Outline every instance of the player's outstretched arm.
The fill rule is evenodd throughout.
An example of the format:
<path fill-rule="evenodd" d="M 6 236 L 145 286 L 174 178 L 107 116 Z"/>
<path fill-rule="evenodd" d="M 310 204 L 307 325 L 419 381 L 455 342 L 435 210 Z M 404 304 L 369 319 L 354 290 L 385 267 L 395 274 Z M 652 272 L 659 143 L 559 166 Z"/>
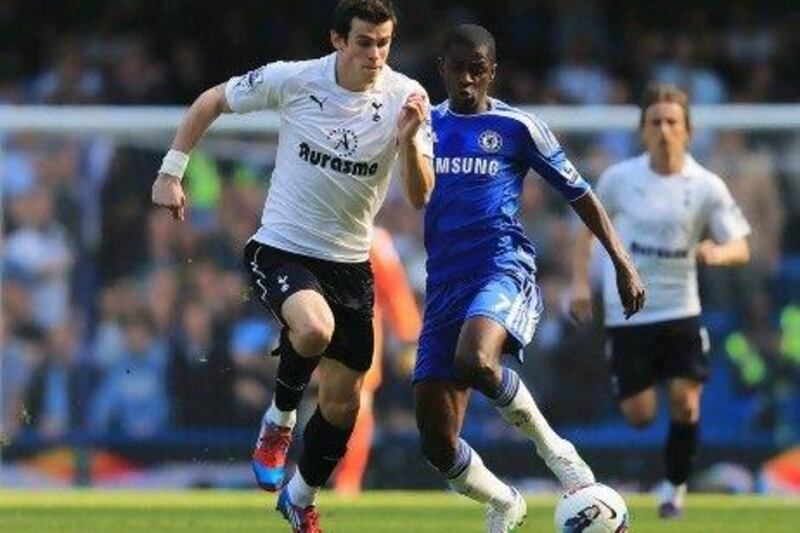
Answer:
<path fill-rule="evenodd" d="M 585 194 L 570 204 L 591 233 L 598 238 L 608 253 L 615 267 L 618 291 L 627 318 L 639 311 L 644 306 L 645 298 L 645 289 L 640 277 L 619 238 L 605 210 L 593 192 L 589 191 Z M 580 250 L 582 258 L 573 258 L 582 263 L 580 267 L 581 271 L 576 270 L 573 276 L 574 283 L 576 275 L 581 275 L 586 284 L 583 290 L 588 290 L 588 268 L 591 240 L 590 236 L 584 235 L 576 245 L 576 257 Z M 579 284 L 577 289 L 581 289 Z"/>
<path fill-rule="evenodd" d="M 712 240 L 705 240 L 699 243 L 696 252 L 696 256 L 699 263 L 711 266 L 734 266 L 743 264 L 748 262 L 750 258 L 750 252 L 748 243 L 746 237 L 741 237 L 722 244 L 718 244 Z"/>
<path fill-rule="evenodd" d="M 414 93 L 409 96 L 401 111 L 398 121 L 398 144 L 402 178 L 405 185 L 406 194 L 411 204 L 417 209 L 421 209 L 426 205 L 434 185 L 434 173 L 431 158 L 422 150 L 417 139 L 417 134 L 421 125 L 425 122 L 428 115 L 427 95 L 418 93 Z"/>
<path fill-rule="evenodd" d="M 199 141 L 207 130 L 220 114 L 231 111 L 224 94 L 225 83 L 207 90 L 198 97 L 187 111 L 177 131 L 169 151 L 165 157 L 152 189 L 152 202 L 155 206 L 169 209 L 176 220 L 184 220 L 185 196 L 181 185 L 181 181 L 189 158 L 189 154 Z"/>

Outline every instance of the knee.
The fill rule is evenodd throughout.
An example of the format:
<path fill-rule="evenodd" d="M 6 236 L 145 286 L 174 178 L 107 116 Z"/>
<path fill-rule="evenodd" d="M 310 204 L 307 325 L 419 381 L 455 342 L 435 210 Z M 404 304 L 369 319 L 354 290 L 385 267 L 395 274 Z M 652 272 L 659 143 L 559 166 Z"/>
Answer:
<path fill-rule="evenodd" d="M 290 337 L 294 350 L 303 357 L 315 357 L 321 355 L 330 343 L 333 334 L 334 324 L 322 319 L 309 319 L 293 326 L 290 330 Z"/>
<path fill-rule="evenodd" d="M 457 351 L 454 361 L 454 364 L 458 377 L 478 390 L 482 390 L 486 387 L 494 387 L 499 381 L 501 377 L 501 369 L 496 357 L 488 351 L 479 348 L 461 351 Z"/>
<path fill-rule="evenodd" d="M 435 468 L 441 472 L 448 470 L 453 464 L 456 459 L 458 444 L 458 437 L 454 435 L 449 435 L 439 432 L 429 432 L 427 433 L 421 433 L 420 448 L 423 455 L 428 462 Z"/>
<path fill-rule="evenodd" d="M 325 419 L 333 425 L 344 428 L 352 428 L 355 424 L 359 412 L 360 400 L 359 394 L 351 398 L 341 399 L 329 399 L 321 398 L 319 406 Z"/>
<path fill-rule="evenodd" d="M 671 400 L 671 417 L 674 421 L 686 424 L 695 423 L 699 418 L 699 404 L 690 398 L 680 398 Z"/>
<path fill-rule="evenodd" d="M 655 413 L 646 410 L 636 409 L 630 409 L 626 410 L 622 410 L 628 424 L 635 428 L 640 429 L 648 427 L 654 421 Z"/>

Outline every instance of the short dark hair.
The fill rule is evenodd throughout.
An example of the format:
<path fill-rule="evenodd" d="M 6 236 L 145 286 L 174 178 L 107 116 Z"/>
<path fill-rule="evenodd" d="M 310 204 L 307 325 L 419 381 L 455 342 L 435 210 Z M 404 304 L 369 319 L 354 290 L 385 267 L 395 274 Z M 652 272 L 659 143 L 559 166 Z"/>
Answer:
<path fill-rule="evenodd" d="M 678 104 L 683 110 L 687 130 L 691 132 L 690 104 L 689 97 L 687 93 L 674 85 L 665 83 L 654 83 L 647 86 L 642 95 L 640 106 L 641 113 L 640 118 L 640 128 L 644 128 L 647 109 L 655 104 L 663 102 L 669 102 Z"/>
<path fill-rule="evenodd" d="M 331 27 L 334 32 L 340 36 L 347 38 L 351 29 L 351 23 L 354 18 L 358 18 L 370 23 L 377 25 L 391 20 L 396 29 L 397 23 L 396 15 L 391 0 L 340 0 L 334 10 Z"/>
<path fill-rule="evenodd" d="M 442 55 L 446 56 L 451 46 L 458 45 L 466 46 L 475 49 L 485 46 L 489 56 L 494 62 L 496 54 L 496 46 L 494 37 L 489 31 L 480 25 L 470 24 L 462 24 L 451 28 L 446 33 L 443 46 Z"/>

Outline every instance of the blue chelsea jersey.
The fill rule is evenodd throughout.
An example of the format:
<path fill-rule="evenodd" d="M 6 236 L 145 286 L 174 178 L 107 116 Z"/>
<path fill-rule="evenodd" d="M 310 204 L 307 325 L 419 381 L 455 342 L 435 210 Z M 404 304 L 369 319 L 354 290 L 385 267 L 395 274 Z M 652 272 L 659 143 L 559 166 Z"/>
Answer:
<path fill-rule="evenodd" d="M 590 187 L 567 158 L 549 128 L 535 117 L 492 98 L 489 111 L 471 115 L 459 115 L 450 110 L 447 101 L 433 108 L 431 114 L 434 142 L 435 187 L 425 213 L 425 245 L 427 253 L 428 284 L 432 285 L 521 268 L 535 272 L 535 250 L 516 217 L 524 178 L 530 168 L 534 170 L 570 202 L 587 193 Z"/>

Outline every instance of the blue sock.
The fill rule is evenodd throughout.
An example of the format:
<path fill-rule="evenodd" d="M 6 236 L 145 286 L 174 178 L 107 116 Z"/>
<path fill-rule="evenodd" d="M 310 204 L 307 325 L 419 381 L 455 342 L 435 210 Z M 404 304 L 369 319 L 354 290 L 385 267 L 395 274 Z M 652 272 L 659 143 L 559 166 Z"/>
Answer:
<path fill-rule="evenodd" d="M 453 464 L 445 470 L 441 471 L 446 479 L 452 479 L 457 477 L 464 472 L 470 463 L 472 451 L 471 447 L 462 439 L 459 439 L 455 458 Z"/>
<path fill-rule="evenodd" d="M 493 390 L 487 391 L 481 391 L 491 400 L 495 407 L 503 407 L 508 405 L 516 395 L 519 389 L 520 383 L 520 378 L 516 372 L 506 367 L 503 367 L 501 381 L 498 387 Z"/>

